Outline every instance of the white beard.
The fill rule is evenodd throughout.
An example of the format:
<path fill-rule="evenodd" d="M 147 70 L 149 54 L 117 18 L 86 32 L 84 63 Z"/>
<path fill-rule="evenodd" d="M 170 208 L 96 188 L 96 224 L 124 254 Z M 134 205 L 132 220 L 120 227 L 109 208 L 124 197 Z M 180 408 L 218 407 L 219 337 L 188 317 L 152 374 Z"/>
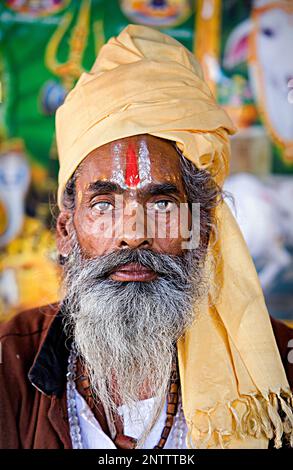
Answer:
<path fill-rule="evenodd" d="M 102 404 L 108 416 L 117 413 L 118 405 L 123 404 L 133 407 L 141 398 L 142 392 L 146 392 L 148 397 L 156 395 L 159 399 L 148 428 L 140 440 L 140 445 L 155 422 L 165 401 L 178 338 L 183 334 L 194 319 L 195 303 L 205 290 L 199 253 L 189 252 L 183 257 L 173 257 L 154 253 L 149 250 L 124 250 L 91 260 L 83 259 L 77 246 L 65 266 L 66 306 L 67 317 L 66 324 L 72 331 L 75 344 L 89 375 L 93 393 Z M 119 282 L 111 280 L 108 276 L 113 267 L 133 261 L 138 262 L 160 273 L 155 281 L 148 282 Z"/>

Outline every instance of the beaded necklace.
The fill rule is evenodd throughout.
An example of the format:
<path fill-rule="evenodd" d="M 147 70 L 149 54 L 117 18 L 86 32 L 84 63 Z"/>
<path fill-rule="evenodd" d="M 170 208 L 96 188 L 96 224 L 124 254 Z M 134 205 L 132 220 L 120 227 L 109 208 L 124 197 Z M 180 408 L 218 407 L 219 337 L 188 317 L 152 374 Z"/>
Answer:
<path fill-rule="evenodd" d="M 72 346 L 68 359 L 67 378 L 67 404 L 70 432 L 73 449 L 83 449 L 80 426 L 75 398 L 76 383 L 77 377 L 77 353 L 74 347 Z M 179 386 L 179 378 L 177 358 L 173 364 L 172 368 L 167 397 L 167 408 L 165 424 L 158 443 L 153 449 L 163 449 L 170 433 L 178 408 Z M 92 411 L 94 406 L 94 401 L 90 391 L 90 387 L 88 378 L 85 374 L 80 377 L 84 393 L 82 394 Z M 118 445 L 119 440 L 117 437 L 122 437 L 127 440 L 128 438 L 133 444 L 134 440 L 128 436 L 118 435 L 114 441 L 117 447 L 123 448 L 123 445 Z M 131 447 L 135 448 L 135 444 Z"/>

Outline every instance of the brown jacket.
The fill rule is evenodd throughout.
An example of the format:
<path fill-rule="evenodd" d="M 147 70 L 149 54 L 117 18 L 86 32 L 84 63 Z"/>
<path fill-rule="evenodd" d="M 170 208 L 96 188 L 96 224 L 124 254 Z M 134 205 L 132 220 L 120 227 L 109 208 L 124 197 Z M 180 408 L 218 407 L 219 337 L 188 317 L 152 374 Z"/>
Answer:
<path fill-rule="evenodd" d="M 8 322 L 0 325 L 1 358 L 0 369 L 0 449 L 15 449 L 19 448 L 32 449 L 70 449 L 71 445 L 66 405 L 66 374 L 69 340 L 65 335 L 62 325 L 62 308 L 55 304 L 24 312 L 16 316 Z M 288 341 L 293 338 L 293 330 L 280 322 L 272 319 L 272 325 L 280 353 L 291 386 L 293 389 L 293 364 L 288 363 Z"/>

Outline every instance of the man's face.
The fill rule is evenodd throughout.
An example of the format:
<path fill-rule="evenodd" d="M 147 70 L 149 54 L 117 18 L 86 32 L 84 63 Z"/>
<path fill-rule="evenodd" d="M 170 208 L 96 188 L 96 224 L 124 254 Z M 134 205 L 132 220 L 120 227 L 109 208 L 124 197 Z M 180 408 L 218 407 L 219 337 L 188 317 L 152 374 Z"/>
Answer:
<path fill-rule="evenodd" d="M 139 135 L 121 139 L 107 144 L 91 152 L 82 163 L 76 181 L 76 194 L 73 224 L 78 242 L 83 254 L 87 258 L 94 258 L 127 248 L 134 249 L 150 249 L 154 252 L 173 255 L 181 255 L 183 237 L 177 227 L 180 223 L 179 207 L 181 203 L 188 203 L 181 176 L 180 157 L 171 142 L 148 135 Z M 119 281 L 151 281 L 157 276 L 153 271 L 133 263 L 111 273 L 111 279 Z M 59 231 L 57 225 L 60 251 L 68 249 L 68 244 L 60 243 L 60 239 L 64 238 L 64 231 Z M 68 216 L 64 211 L 59 217 L 60 221 Z M 68 227 L 69 236 L 72 229 Z"/>
<path fill-rule="evenodd" d="M 69 328 L 73 328 L 74 342 L 90 374 L 90 381 L 95 394 L 109 412 L 116 410 L 119 403 L 130 405 L 143 398 L 155 396 L 164 401 L 168 385 L 177 340 L 193 322 L 196 309 L 195 304 L 201 297 L 205 284 L 202 266 L 206 248 L 202 245 L 195 249 L 186 249 L 185 240 L 193 237 L 184 229 L 182 237 L 181 222 L 185 217 L 188 228 L 191 220 L 181 169 L 180 156 L 170 142 L 147 135 L 142 135 L 118 140 L 93 151 L 84 161 L 77 172 L 75 183 L 75 206 L 73 210 L 63 210 L 58 218 L 57 229 L 59 252 L 65 257 L 63 286 L 65 291 L 66 319 Z M 199 200 L 192 193 L 192 188 L 197 185 L 200 191 L 204 182 L 184 167 L 184 179 L 190 200 Z M 186 208 L 184 217 L 181 212 L 182 205 Z M 158 401 L 158 410 L 163 402 Z"/>

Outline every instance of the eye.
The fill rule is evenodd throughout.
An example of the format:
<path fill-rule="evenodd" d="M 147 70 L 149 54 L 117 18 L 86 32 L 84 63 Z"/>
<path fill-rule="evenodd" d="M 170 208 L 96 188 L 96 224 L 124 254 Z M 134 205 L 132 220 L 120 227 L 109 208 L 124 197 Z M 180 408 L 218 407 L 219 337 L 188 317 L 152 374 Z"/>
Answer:
<path fill-rule="evenodd" d="M 113 205 L 110 202 L 106 201 L 98 201 L 94 203 L 93 203 L 91 207 L 91 208 L 96 210 L 100 212 L 108 212 L 112 210 L 113 209 Z"/>
<path fill-rule="evenodd" d="M 174 208 L 175 204 L 175 203 L 169 200 L 161 200 L 157 201 L 152 204 L 155 210 L 159 212 L 169 212 Z"/>
<path fill-rule="evenodd" d="M 264 36 L 265 34 L 265 36 L 270 38 L 275 36 L 275 32 L 272 28 L 268 27 L 263 27 L 261 31 Z"/>

